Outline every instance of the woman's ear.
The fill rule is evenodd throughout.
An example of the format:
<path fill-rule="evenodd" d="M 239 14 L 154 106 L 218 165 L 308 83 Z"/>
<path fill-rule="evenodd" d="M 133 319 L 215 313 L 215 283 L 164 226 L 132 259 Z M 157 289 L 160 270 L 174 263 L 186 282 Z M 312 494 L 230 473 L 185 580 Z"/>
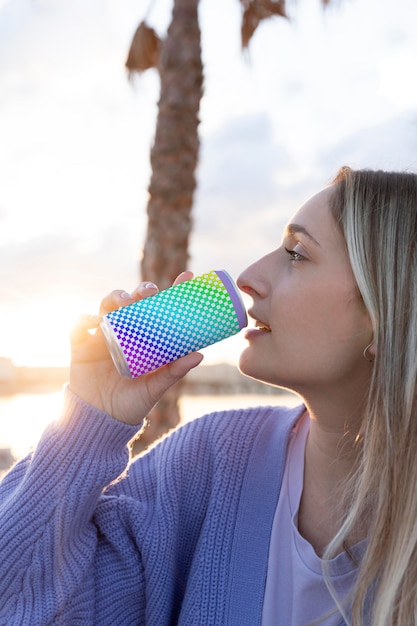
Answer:
<path fill-rule="evenodd" d="M 375 360 L 376 353 L 376 349 L 375 344 L 372 340 L 372 342 L 368 344 L 365 348 L 363 352 L 363 356 L 365 360 L 371 363 Z"/>

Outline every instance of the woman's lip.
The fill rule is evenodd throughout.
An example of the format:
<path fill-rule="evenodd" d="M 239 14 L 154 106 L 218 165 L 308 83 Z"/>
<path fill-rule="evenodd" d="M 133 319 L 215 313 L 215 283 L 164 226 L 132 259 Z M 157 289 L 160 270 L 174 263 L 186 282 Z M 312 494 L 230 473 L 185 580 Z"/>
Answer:
<path fill-rule="evenodd" d="M 269 334 L 271 332 L 269 329 L 262 327 L 252 327 L 250 328 L 249 328 L 245 331 L 244 338 L 248 340 L 251 339 L 265 335 Z"/>
<path fill-rule="evenodd" d="M 264 329 L 270 331 L 270 329 L 269 325 L 265 323 L 260 319 L 255 316 L 253 312 L 249 310 L 248 313 L 249 316 L 254 320 L 255 326 L 256 327 L 262 329 Z"/>
<path fill-rule="evenodd" d="M 270 333 L 271 329 L 269 325 L 259 319 L 255 314 L 253 310 L 249 310 L 248 313 L 249 317 L 253 319 L 254 323 L 254 327 L 248 328 L 246 331 L 245 336 L 244 334 L 245 339 L 251 339 Z"/>

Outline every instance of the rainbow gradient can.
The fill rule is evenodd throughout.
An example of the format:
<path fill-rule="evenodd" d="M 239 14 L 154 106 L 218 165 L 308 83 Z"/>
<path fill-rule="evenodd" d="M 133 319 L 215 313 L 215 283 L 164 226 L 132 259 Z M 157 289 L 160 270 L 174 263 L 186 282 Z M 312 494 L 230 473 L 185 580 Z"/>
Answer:
<path fill-rule="evenodd" d="M 247 325 L 247 314 L 237 287 L 228 273 L 223 270 L 213 270 L 110 313 L 103 317 L 101 327 L 112 358 L 119 373 L 124 376 L 134 378 L 154 370 L 187 354 L 201 349 L 236 334 Z"/>

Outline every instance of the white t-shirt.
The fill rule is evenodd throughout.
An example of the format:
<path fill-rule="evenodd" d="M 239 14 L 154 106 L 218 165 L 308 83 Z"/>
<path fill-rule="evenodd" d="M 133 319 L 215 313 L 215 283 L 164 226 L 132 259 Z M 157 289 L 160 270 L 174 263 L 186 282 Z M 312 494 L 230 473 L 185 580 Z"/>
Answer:
<path fill-rule="evenodd" d="M 262 620 L 262 626 L 305 626 L 312 623 L 328 626 L 340 626 L 344 621 L 338 610 L 323 619 L 318 619 L 335 609 L 335 603 L 327 588 L 322 571 L 323 562 L 309 542 L 301 536 L 298 530 L 298 512 L 303 487 L 304 459 L 305 448 L 310 426 L 309 415 L 305 413 L 294 429 L 290 439 L 281 491 L 274 518 L 269 553 L 268 570 Z M 339 596 L 343 597 L 352 587 L 358 570 L 345 552 L 330 561 L 330 579 Z M 365 541 L 350 550 L 359 561 Z"/>

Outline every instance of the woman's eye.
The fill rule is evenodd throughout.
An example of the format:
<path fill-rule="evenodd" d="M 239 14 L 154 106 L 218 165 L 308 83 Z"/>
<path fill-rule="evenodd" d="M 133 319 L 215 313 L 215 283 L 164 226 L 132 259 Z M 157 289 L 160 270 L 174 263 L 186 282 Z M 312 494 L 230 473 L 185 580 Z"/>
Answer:
<path fill-rule="evenodd" d="M 305 260 L 305 257 L 294 249 L 289 249 L 285 247 L 285 251 L 290 255 L 292 261 L 298 262 L 301 261 Z"/>

